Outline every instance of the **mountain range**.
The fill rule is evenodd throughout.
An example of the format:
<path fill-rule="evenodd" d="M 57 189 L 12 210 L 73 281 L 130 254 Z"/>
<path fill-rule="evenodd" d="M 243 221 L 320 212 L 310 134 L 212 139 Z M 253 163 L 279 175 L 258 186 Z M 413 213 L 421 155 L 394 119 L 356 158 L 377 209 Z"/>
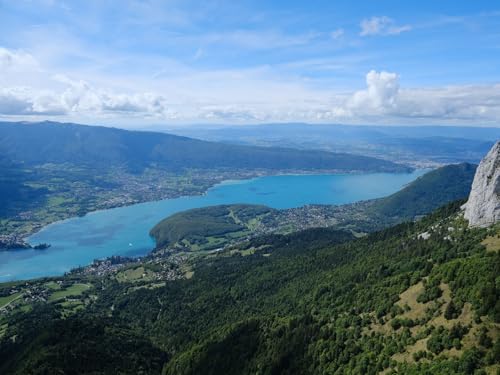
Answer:
<path fill-rule="evenodd" d="M 65 163 L 102 168 L 121 166 L 133 171 L 140 171 L 147 167 L 157 167 L 175 170 L 194 168 L 210 169 L 223 168 L 267 169 L 276 170 L 294 169 L 354 171 L 372 171 L 405 172 L 410 168 L 386 160 L 350 154 L 276 147 L 260 147 L 211 142 L 163 133 L 132 131 L 112 128 L 48 122 L 36 123 L 10 123 L 2 122 L 0 126 L 0 154 L 14 162 L 29 165 L 52 163 L 61 164 Z"/>
<path fill-rule="evenodd" d="M 341 152 L 347 152 L 378 157 L 395 161 L 402 161 L 417 163 L 427 162 L 432 163 L 452 163 L 463 162 L 478 163 L 486 152 L 491 148 L 495 139 L 500 139 L 500 128 L 483 127 L 435 126 L 370 126 L 331 124 L 317 125 L 296 123 L 272 124 L 233 126 L 207 126 L 167 127 L 157 126 L 156 129 L 163 129 L 174 134 L 189 136 L 212 141 L 237 143 L 241 144 L 273 146 L 279 145 L 303 149 L 318 149 Z"/>

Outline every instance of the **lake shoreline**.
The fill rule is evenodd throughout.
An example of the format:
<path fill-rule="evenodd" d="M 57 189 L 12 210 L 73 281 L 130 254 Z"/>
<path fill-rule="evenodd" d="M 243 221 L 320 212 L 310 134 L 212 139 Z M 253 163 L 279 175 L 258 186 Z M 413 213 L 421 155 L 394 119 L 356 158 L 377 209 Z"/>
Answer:
<path fill-rule="evenodd" d="M 152 201 L 106 210 L 95 211 L 87 215 L 52 223 L 28 239 L 33 243 L 47 243 L 53 246 L 46 251 L 0 251 L 0 274 L 13 274 L 9 279 L 28 279 L 62 274 L 73 268 L 89 264 L 95 259 L 100 259 L 115 255 L 124 256 L 142 256 L 150 252 L 154 247 L 154 241 L 149 235 L 150 229 L 163 219 L 176 213 L 194 208 L 232 204 L 264 205 L 276 209 L 294 208 L 312 204 L 336 206 L 386 196 L 399 190 L 407 183 L 417 178 L 425 172 L 421 169 L 410 173 L 379 173 L 359 174 L 347 173 L 325 174 L 327 172 L 300 174 L 282 173 L 269 176 L 256 176 L 250 179 L 231 181 L 226 180 L 210 188 L 202 195 L 156 201 Z"/>
<path fill-rule="evenodd" d="M 248 171 L 248 174 L 241 176 L 233 176 L 214 182 L 203 191 L 199 193 L 185 195 L 181 194 L 171 194 L 160 199 L 156 199 L 150 200 L 146 199 L 142 200 L 140 199 L 134 202 L 128 202 L 121 204 L 112 205 L 108 207 L 90 210 L 83 209 L 83 215 L 63 217 L 57 220 L 33 225 L 33 228 L 21 236 L 14 234 L 5 236 L 10 236 L 15 237 L 15 247 L 4 247 L 0 246 L 0 252 L 9 251 L 18 251 L 29 250 L 34 247 L 30 242 L 30 237 L 43 231 L 52 226 L 78 217 L 82 217 L 103 211 L 116 208 L 132 206 L 136 204 L 161 201 L 169 199 L 175 199 L 179 198 L 201 196 L 206 195 L 209 190 L 215 188 L 216 186 L 242 182 L 264 177 L 273 176 L 280 176 L 327 175 L 344 175 L 363 174 L 386 173 L 396 173 L 379 171 L 371 172 L 356 170 L 348 170 L 350 171 L 331 169 L 333 170 L 284 170 L 276 171 L 262 170 Z M 401 172 L 401 174 L 408 174 L 418 169 L 413 167 L 410 172 Z"/>

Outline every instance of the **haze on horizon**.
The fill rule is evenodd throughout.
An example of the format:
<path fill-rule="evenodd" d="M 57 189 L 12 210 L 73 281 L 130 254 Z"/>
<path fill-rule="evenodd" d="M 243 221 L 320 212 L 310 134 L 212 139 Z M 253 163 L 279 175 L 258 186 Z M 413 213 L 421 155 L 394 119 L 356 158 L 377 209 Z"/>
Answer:
<path fill-rule="evenodd" d="M 328 2 L 280 1 L 263 2 L 247 1 L 133 1 L 64 1 L 52 0 L 0 1 L 0 120 L 25 121 L 54 120 L 139 128 L 159 124 L 231 124 L 295 122 L 361 124 L 498 126 L 500 122 L 500 32 L 500 6 L 491 1 L 457 2 L 453 1 L 406 3 L 391 1 Z"/>

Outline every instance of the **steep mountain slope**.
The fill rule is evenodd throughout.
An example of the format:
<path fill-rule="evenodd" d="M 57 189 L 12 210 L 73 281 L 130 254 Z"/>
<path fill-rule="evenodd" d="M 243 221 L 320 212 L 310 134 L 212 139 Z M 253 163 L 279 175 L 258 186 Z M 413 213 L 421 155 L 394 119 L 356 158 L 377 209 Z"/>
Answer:
<path fill-rule="evenodd" d="M 139 171 L 150 165 L 174 170 L 192 168 L 214 169 L 219 168 L 273 169 L 334 169 L 344 171 L 356 170 L 361 171 L 390 171 L 399 172 L 408 171 L 408 168 L 391 162 L 373 158 L 347 154 L 289 149 L 245 146 L 209 142 L 161 133 L 130 131 L 111 128 L 42 122 L 43 123 L 0 123 L 0 153 L 11 160 L 29 165 L 49 163 L 68 163 L 96 168 L 107 168 L 119 166 Z"/>
<path fill-rule="evenodd" d="M 500 141 L 497 142 L 481 162 L 475 175 L 470 196 L 465 206 L 465 210 L 464 217 L 468 219 L 471 226 L 487 226 L 500 220 Z"/>

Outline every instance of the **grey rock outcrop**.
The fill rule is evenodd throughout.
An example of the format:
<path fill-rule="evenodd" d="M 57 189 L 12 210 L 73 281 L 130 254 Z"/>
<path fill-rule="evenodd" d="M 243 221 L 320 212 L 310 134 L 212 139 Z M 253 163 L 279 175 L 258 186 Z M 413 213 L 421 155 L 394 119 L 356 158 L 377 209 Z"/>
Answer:
<path fill-rule="evenodd" d="M 483 159 L 479 165 L 476 171 L 468 201 L 464 206 L 465 209 L 464 216 L 469 222 L 469 226 L 481 227 L 485 227 L 500 221 L 500 141 L 497 141 L 493 147 Z"/>

